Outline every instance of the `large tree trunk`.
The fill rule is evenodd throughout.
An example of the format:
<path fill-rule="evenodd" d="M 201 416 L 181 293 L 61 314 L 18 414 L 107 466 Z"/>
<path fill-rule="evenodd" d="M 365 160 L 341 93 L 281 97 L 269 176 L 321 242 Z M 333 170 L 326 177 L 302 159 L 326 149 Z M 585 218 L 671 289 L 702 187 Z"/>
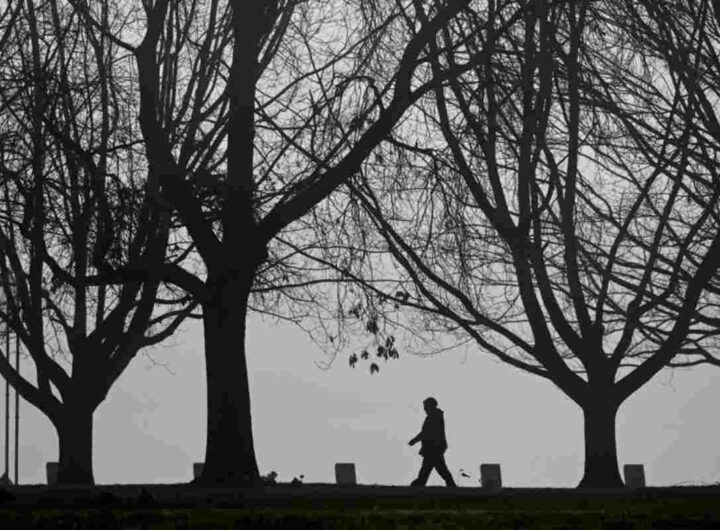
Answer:
<path fill-rule="evenodd" d="M 250 275 L 238 278 L 209 279 L 206 283 L 211 299 L 203 305 L 207 392 L 207 430 L 206 453 L 203 472 L 194 483 L 201 485 L 254 485 L 258 483 L 259 477 L 253 442 L 249 385 L 245 347 L 247 305 L 252 279 Z"/>
<path fill-rule="evenodd" d="M 584 417 L 585 459 L 584 475 L 578 486 L 580 488 L 617 488 L 625 486 L 619 472 L 617 455 L 616 432 L 616 423 L 617 407 L 605 400 L 596 399 L 583 406 Z"/>
<path fill-rule="evenodd" d="M 75 405 L 68 404 L 63 407 L 63 417 L 56 425 L 59 443 L 59 456 L 57 482 L 63 485 L 94 485 L 94 480 L 92 463 L 93 421 L 94 409 L 83 404 Z"/>

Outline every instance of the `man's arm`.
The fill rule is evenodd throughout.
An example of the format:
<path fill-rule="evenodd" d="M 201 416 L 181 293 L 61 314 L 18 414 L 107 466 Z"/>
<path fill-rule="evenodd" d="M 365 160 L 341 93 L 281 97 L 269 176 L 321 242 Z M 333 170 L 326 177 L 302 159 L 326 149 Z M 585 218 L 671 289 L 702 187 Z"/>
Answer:
<path fill-rule="evenodd" d="M 409 441 L 408 445 L 412 446 L 413 445 L 418 442 L 426 438 L 427 438 L 428 423 L 428 419 L 427 417 L 423 423 L 423 425 L 421 431 L 413 438 Z"/>

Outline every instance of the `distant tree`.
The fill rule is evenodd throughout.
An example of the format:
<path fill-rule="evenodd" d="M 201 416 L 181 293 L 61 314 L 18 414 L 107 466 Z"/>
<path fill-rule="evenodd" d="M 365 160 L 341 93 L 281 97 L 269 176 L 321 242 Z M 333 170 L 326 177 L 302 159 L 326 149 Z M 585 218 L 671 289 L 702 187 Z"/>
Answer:
<path fill-rule="evenodd" d="M 424 98 L 348 185 L 352 193 L 325 203 L 330 212 L 350 209 L 338 231 L 351 235 L 351 245 L 364 249 L 353 271 L 344 270 L 329 252 L 317 256 L 374 293 L 378 304 L 404 305 L 408 321 L 431 333 L 443 330 L 463 340 L 471 338 L 480 348 L 512 366 L 551 381 L 583 410 L 585 435 L 584 487 L 621 487 L 614 426 L 620 405 L 694 342 L 704 325 L 697 317 L 698 304 L 708 294 L 720 262 L 716 169 L 689 154 L 701 151 L 695 123 L 704 106 L 663 61 L 647 60 L 634 47 L 622 25 L 629 24 L 611 2 L 491 1 L 457 16 L 430 45 L 429 59 L 435 76 L 485 49 L 484 62 L 433 90 L 432 98 Z M 697 77 L 704 69 L 680 54 L 686 78 Z M 677 29 L 680 38 L 691 43 L 698 17 Z M 701 201 L 692 187 L 696 185 L 705 191 Z M 673 10 L 663 7 L 664 15 L 673 20 Z"/>
<path fill-rule="evenodd" d="M 109 73 L 118 57 L 118 48 L 106 36 L 87 32 L 64 3 L 50 0 L 41 5 L 33 2 L 10 2 L 0 21 L 6 21 L 12 5 L 12 23 L 0 28 L 0 299 L 0 331 L 16 336 L 22 345 L 24 369 L 29 361 L 37 377 L 36 385 L 0 354 L 0 373 L 24 398 L 49 418 L 57 432 L 59 444 L 59 484 L 93 484 L 93 413 L 139 350 L 169 337 L 197 304 L 183 292 L 162 287 L 159 276 L 151 275 L 146 280 L 108 286 L 96 281 L 98 263 L 132 264 L 140 268 L 163 259 L 170 232 L 170 211 L 158 205 L 158 177 L 141 178 L 148 170 L 137 144 L 127 141 L 134 117 L 122 102 L 124 95 Z M 108 2 L 102 0 L 100 10 L 106 16 Z"/>
<path fill-rule="evenodd" d="M 132 21 L 125 31 L 103 31 L 99 7 L 93 2 L 70 0 L 90 34 L 100 32 L 135 59 L 137 69 L 125 72 L 139 100 L 138 118 L 150 175 L 157 175 L 163 199 L 176 215 L 192 244 L 192 254 L 198 258 L 194 266 L 157 266 L 157 275 L 191 295 L 203 307 L 208 413 L 205 465 L 199 484 L 256 484 L 259 478 L 253 442 L 245 344 L 247 311 L 254 301 L 262 312 L 264 292 L 283 295 L 313 279 L 296 281 L 291 275 L 302 271 L 303 256 L 285 243 L 312 245 L 313 226 L 298 222 L 348 179 L 418 99 L 451 76 L 456 71 L 429 72 L 427 46 L 441 28 L 467 6 L 467 0 L 372 1 L 364 2 L 275 0 L 236 2 L 215 0 L 138 2 L 133 0 L 115 3 L 110 21 Z M 139 268 L 107 266 L 103 280 L 141 276 Z M 472 67 L 470 63 L 456 66 L 459 71 Z"/>

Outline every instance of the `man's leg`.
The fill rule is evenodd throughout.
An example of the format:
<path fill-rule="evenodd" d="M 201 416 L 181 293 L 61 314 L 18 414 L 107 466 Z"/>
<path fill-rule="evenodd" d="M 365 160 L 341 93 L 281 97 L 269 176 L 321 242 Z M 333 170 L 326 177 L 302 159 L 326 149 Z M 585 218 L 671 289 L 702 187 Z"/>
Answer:
<path fill-rule="evenodd" d="M 429 476 L 433 468 L 434 463 L 432 458 L 427 457 L 423 457 L 423 461 L 417 478 L 411 482 L 411 486 L 415 486 L 420 485 L 424 486 L 427 482 Z"/>
<path fill-rule="evenodd" d="M 456 484 L 451 473 L 448 469 L 443 455 L 439 455 L 435 462 L 435 468 L 440 475 L 444 480 L 447 486 L 454 487 L 456 486 Z"/>

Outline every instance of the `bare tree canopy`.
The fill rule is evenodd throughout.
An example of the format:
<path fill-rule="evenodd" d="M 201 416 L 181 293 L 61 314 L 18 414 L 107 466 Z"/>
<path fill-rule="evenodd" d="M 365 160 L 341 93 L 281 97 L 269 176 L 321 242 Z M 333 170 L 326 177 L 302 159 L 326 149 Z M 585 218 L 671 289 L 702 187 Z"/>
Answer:
<path fill-rule="evenodd" d="M 255 483 L 258 478 L 251 427 L 250 400 L 245 356 L 245 321 L 253 290 L 258 309 L 265 310 L 262 293 L 298 291 L 312 281 L 301 274 L 307 258 L 285 243 L 286 237 L 312 247 L 312 225 L 300 221 L 349 178 L 415 102 L 456 73 L 472 67 L 472 61 L 433 74 L 428 67 L 428 44 L 451 19 L 467 7 L 467 0 L 342 2 L 281 0 L 230 2 L 220 0 L 91 2 L 71 0 L 76 15 L 82 18 L 85 32 L 112 43 L 133 59 L 132 67 L 119 63 L 112 77 L 120 81 L 136 107 L 141 135 L 134 134 L 131 141 L 141 140 L 150 181 L 157 179 L 163 204 L 174 214 L 187 254 L 185 262 L 158 261 L 152 273 L 168 284 L 181 288 L 203 307 L 208 411 L 206 455 L 201 484 Z M 115 265 L 106 260 L 97 281 L 118 282 L 147 279 L 147 267 Z M 292 278 L 293 272 L 307 279 Z"/>
<path fill-rule="evenodd" d="M 582 409 L 585 420 L 585 470 L 580 486 L 611 487 L 622 485 L 617 462 L 615 420 L 619 405 L 679 355 L 698 351 L 717 331 L 709 331 L 712 285 L 720 260 L 720 243 L 714 103 L 707 91 L 718 71 L 703 64 L 718 50 L 718 28 L 706 2 L 697 8 L 686 2 L 682 18 L 650 1 L 643 10 L 622 2 L 477 2 L 449 23 L 429 45 L 432 74 L 453 69 L 480 53 L 484 60 L 423 97 L 347 186 L 349 191 L 326 202 L 326 219 L 343 219 L 340 231 L 362 250 L 352 269 L 343 268 L 330 251 L 316 257 L 359 282 L 381 304 L 404 304 L 410 320 L 428 333 L 438 330 L 474 340 L 479 348 L 516 367 L 551 381 Z M 645 31 L 645 45 L 638 47 L 638 28 Z"/>
<path fill-rule="evenodd" d="M 59 2 L 50 1 L 37 6 L 32 2 L 10 3 L 2 16 L 0 47 L 0 317 L 2 331 L 18 338 L 38 377 L 35 385 L 0 355 L 0 373 L 27 400 L 47 416 L 57 430 L 59 443 L 59 483 L 92 484 L 92 428 L 94 411 L 138 351 L 171 335 L 197 304 L 183 292 L 162 287 L 158 276 L 114 286 L 95 282 L 100 262 L 131 263 L 138 268 L 163 258 L 170 228 L 170 211 L 156 206 L 159 185 L 143 178 L 148 169 L 141 149 L 129 139 L 133 119 L 121 88 L 111 73 L 113 62 L 122 60 L 117 46 L 104 36 L 87 33 L 71 9 Z"/>
<path fill-rule="evenodd" d="M 717 113 L 718 83 L 720 67 L 717 51 L 720 40 L 718 2 L 686 2 L 682 1 L 667 5 L 659 5 L 649 2 L 621 2 L 617 11 L 623 22 L 622 27 L 633 47 L 649 61 L 663 65 L 667 78 L 683 92 L 675 101 L 667 100 L 664 107 L 693 108 L 693 117 L 683 124 L 689 139 L 683 158 L 677 158 L 669 162 L 683 171 L 685 178 L 679 185 L 690 210 L 709 208 L 714 223 L 718 222 L 717 197 L 720 181 L 717 171 L 716 151 L 720 141 L 720 124 Z M 720 276 L 716 274 L 701 295 L 692 318 L 693 322 L 687 336 L 678 353 L 670 362 L 671 366 L 691 366 L 708 363 L 720 366 L 717 335 L 720 329 L 717 313 Z M 638 137 L 657 137 L 659 130 L 648 127 L 627 109 L 623 109 L 627 120 L 633 123 L 632 133 Z M 652 343 L 658 344 L 667 337 L 667 326 L 652 326 L 641 330 Z M 666 299 L 658 307 L 667 321 L 672 320 L 679 309 L 674 300 Z M 703 258 L 703 246 L 691 247 L 685 249 L 693 263 L 698 264 Z M 688 220 L 683 215 L 675 221 L 685 224 L 684 231 L 673 235 L 672 245 L 682 244 L 680 238 L 689 228 Z M 686 282 L 691 279 L 693 272 L 692 268 L 678 270 Z M 697 238 L 710 238 L 712 233 L 697 234 Z"/>
<path fill-rule="evenodd" d="M 303 321 L 353 317 L 377 340 L 378 356 L 397 357 L 395 338 L 383 335 L 383 318 L 414 333 L 470 340 L 508 364 L 551 381 L 583 410 L 585 421 L 585 486 L 618 486 L 615 416 L 622 403 L 664 367 L 714 361 L 720 255 L 717 153 L 718 18 L 711 2 L 599 2 L 427 0 L 262 0 L 247 2 L 221 0 L 71 0 L 9 3 L 0 13 L 0 179 L 0 287 L 5 295 L 0 317 L 19 338 L 37 370 L 38 385 L 30 384 L 0 357 L 0 373 L 53 421 L 60 435 L 62 481 L 91 481 L 92 413 L 139 348 L 165 338 L 200 304 L 204 329 L 208 414 L 205 466 L 198 484 L 257 484 L 245 344 L 247 312 L 257 311 Z M 365 299 L 356 297 L 344 284 L 357 283 Z M 70 370 L 58 358 L 69 353 Z M 325 329 L 329 341 L 341 339 Z"/>

